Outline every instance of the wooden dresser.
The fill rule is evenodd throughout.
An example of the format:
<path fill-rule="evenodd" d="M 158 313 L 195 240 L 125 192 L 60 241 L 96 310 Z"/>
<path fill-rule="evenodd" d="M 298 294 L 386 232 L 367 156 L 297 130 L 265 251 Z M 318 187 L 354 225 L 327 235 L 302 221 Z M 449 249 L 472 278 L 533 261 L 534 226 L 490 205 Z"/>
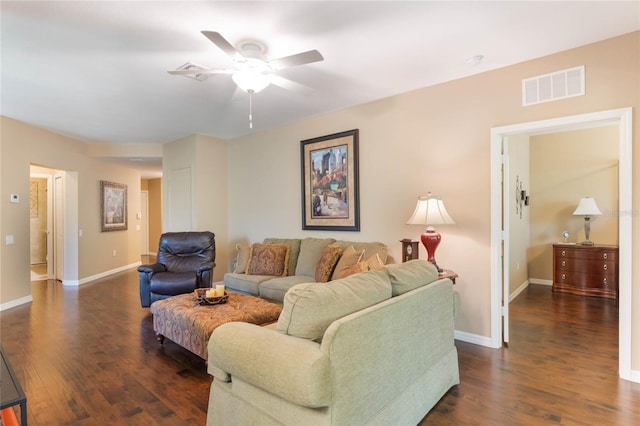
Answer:
<path fill-rule="evenodd" d="M 586 246 L 578 244 L 553 244 L 553 291 L 565 292 L 575 294 L 617 299 L 618 295 L 618 247 L 607 245 Z"/>

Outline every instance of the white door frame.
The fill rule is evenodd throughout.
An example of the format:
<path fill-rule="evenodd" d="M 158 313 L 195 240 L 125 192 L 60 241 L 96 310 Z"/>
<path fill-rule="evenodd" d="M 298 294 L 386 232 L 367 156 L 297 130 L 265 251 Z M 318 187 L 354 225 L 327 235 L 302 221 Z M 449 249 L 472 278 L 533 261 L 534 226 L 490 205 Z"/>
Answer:
<path fill-rule="evenodd" d="M 631 308 L 632 282 L 632 108 L 618 109 L 498 127 L 491 129 L 491 347 L 498 348 L 502 346 L 502 321 L 504 312 L 508 312 L 508 298 L 502 307 L 503 285 L 502 246 L 504 238 L 504 251 L 508 252 L 508 241 L 502 229 L 502 146 L 503 138 L 513 135 L 525 133 L 538 134 L 556 132 L 593 126 L 618 125 L 619 153 L 619 335 L 619 376 L 626 380 L 633 380 L 631 366 L 632 313 Z"/>

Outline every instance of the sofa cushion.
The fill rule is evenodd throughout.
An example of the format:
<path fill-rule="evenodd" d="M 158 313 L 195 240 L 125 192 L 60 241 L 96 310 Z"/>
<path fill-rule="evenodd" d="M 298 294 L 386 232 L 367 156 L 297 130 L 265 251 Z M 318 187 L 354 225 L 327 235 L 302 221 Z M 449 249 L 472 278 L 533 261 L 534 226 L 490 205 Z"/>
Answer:
<path fill-rule="evenodd" d="M 350 246 L 353 246 L 356 251 L 364 250 L 363 259 L 367 259 L 376 254 L 379 256 L 383 264 L 385 264 L 387 260 L 388 254 L 388 248 L 386 245 L 379 242 L 354 242 L 341 240 L 337 240 L 334 244 L 339 246 L 345 249 Z"/>
<path fill-rule="evenodd" d="M 259 296 L 266 299 L 282 302 L 287 291 L 296 284 L 314 282 L 313 278 L 306 276 L 299 276 L 294 275 L 290 276 L 273 278 L 269 279 L 260 283 L 259 288 Z"/>
<path fill-rule="evenodd" d="M 286 244 L 266 244 L 254 243 L 251 248 L 246 273 L 252 275 L 261 275 L 286 276 L 290 247 Z"/>
<path fill-rule="evenodd" d="M 266 244 L 287 244 L 290 246 L 289 261 L 287 271 L 287 275 L 295 275 L 296 266 L 298 261 L 298 257 L 300 252 L 301 239 L 289 239 L 269 238 L 265 238 L 263 242 Z"/>
<path fill-rule="evenodd" d="M 304 283 L 293 286 L 285 295 L 282 312 L 278 321 L 277 330 L 293 336 L 317 341 L 321 341 L 325 331 L 332 322 L 347 315 L 378 303 L 391 297 L 391 286 L 389 276 L 383 271 L 370 271 L 366 273 L 354 275 L 344 279 L 331 281 L 327 283 Z"/>
<path fill-rule="evenodd" d="M 230 289 L 243 293 L 253 295 L 259 295 L 259 284 L 263 282 L 274 278 L 273 276 L 261 275 L 253 275 L 230 273 L 226 273 L 223 279 L 225 286 Z"/>
<path fill-rule="evenodd" d="M 342 248 L 332 245 L 328 245 L 323 251 L 316 265 L 314 277 L 316 282 L 326 282 L 330 280 L 336 265 L 342 253 Z"/>
<path fill-rule="evenodd" d="M 335 241 L 333 238 L 322 239 L 316 238 L 306 238 L 301 240 L 300 251 L 297 264 L 296 266 L 295 275 L 305 275 L 309 277 L 315 277 L 315 269 L 324 248 Z"/>
<path fill-rule="evenodd" d="M 358 263 L 363 258 L 364 250 L 357 251 L 353 246 L 349 246 L 345 248 L 340 258 L 337 263 L 332 276 L 332 280 L 339 279 L 345 277 L 345 272 L 354 265 Z"/>
<path fill-rule="evenodd" d="M 393 264 L 389 265 L 385 268 L 391 283 L 393 297 L 405 293 L 414 289 L 430 283 L 438 279 L 438 272 L 435 266 L 426 260 L 415 259 L 401 264 Z"/>
<path fill-rule="evenodd" d="M 249 262 L 250 246 L 246 244 L 238 243 L 236 246 L 237 253 L 236 260 L 236 264 L 235 268 L 233 272 L 235 273 L 244 274 L 246 271 Z"/>

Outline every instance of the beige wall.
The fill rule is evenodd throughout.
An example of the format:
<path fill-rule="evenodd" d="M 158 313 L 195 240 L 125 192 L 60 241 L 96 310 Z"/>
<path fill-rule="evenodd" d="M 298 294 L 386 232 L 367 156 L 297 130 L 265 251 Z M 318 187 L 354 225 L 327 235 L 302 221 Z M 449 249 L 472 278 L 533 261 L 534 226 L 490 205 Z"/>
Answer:
<path fill-rule="evenodd" d="M 517 135 L 509 138 L 507 144 L 508 157 L 508 189 L 504 192 L 509 201 L 509 224 L 508 228 L 509 248 L 509 290 L 510 298 L 517 296 L 516 291 L 528 283 L 527 253 L 530 241 L 530 208 L 523 203 L 521 194 L 516 194 L 523 190 L 530 195 L 531 189 L 529 158 L 529 135 Z"/>
<path fill-rule="evenodd" d="M 163 170 L 163 229 L 170 231 L 212 231 L 216 236 L 216 267 L 214 271 L 214 281 L 221 281 L 226 270 L 225 266 L 229 261 L 227 248 L 228 230 L 228 164 L 227 141 L 201 135 L 193 135 L 164 145 Z M 180 184 L 176 186 L 176 175 L 180 180 Z"/>
<path fill-rule="evenodd" d="M 147 181 L 149 197 L 148 195 L 149 209 L 149 249 L 151 253 L 157 253 L 160 237 L 162 233 L 162 181 L 161 177 L 156 179 L 152 179 Z"/>
<path fill-rule="evenodd" d="M 533 202 L 531 208 L 531 244 L 529 264 L 531 278 L 543 280 L 552 280 L 552 243 L 562 241 L 561 235 L 566 229 L 570 234 L 569 242 L 584 242 L 584 217 L 572 215 L 581 197 L 589 196 L 595 199 L 603 215 L 592 218 L 590 239 L 598 244 L 618 244 L 618 164 L 619 160 L 618 145 L 618 126 L 608 126 L 574 131 L 535 136 L 531 137 L 531 165 L 532 185 L 531 190 Z"/>
<path fill-rule="evenodd" d="M 77 271 L 65 271 L 65 277 L 74 282 L 140 261 L 139 252 L 139 235 L 135 231 L 135 212 L 139 211 L 139 200 L 140 172 L 88 157 L 85 153 L 86 145 L 78 141 L 43 130 L 5 117 L 1 117 L 0 137 L 2 141 L 1 161 L 2 183 L 0 194 L 2 241 L 0 254 L 2 266 L 0 281 L 0 304 L 30 296 L 30 274 L 29 269 L 30 249 L 29 184 L 31 164 L 69 171 L 67 184 L 70 189 L 77 187 L 77 200 L 69 202 L 71 211 L 64 212 L 77 226 L 66 230 L 70 237 L 69 254 L 77 256 Z M 100 179 L 128 185 L 128 231 L 100 232 Z M 10 193 L 20 194 L 21 203 L 9 203 Z M 4 244 L 6 235 L 13 235 L 15 242 L 12 246 Z M 83 236 L 79 237 L 79 229 L 83 229 Z"/>
<path fill-rule="evenodd" d="M 461 295 L 461 307 L 456 323 L 456 330 L 482 336 L 490 336 L 490 129 L 494 127 L 625 107 L 639 107 L 639 32 L 628 35 L 489 72 L 309 119 L 278 128 L 252 134 L 234 141 L 229 146 L 229 243 L 226 250 L 232 253 L 234 243 L 239 240 L 258 241 L 267 236 L 289 237 L 328 236 L 358 240 L 377 240 L 388 244 L 394 257 L 400 259 L 400 238 L 416 238 L 421 229 L 405 225 L 418 196 L 430 191 L 443 197 L 456 225 L 441 227 L 443 239 L 438 251 L 439 265 L 459 272 L 456 289 Z M 300 140 L 354 128 L 360 129 L 360 185 L 361 233 L 301 231 L 300 180 Z M 521 106 L 521 79 L 580 65 L 586 65 L 586 95 L 527 107 Z M 640 228 L 634 215 L 634 265 L 640 265 Z M 633 304 L 635 312 L 640 312 L 640 292 L 636 287 Z M 640 189 L 635 187 L 634 211 L 639 211 Z M 640 326 L 634 329 L 635 348 L 640 340 Z M 640 270 L 635 266 L 633 283 L 640 283 Z M 634 164 L 640 164 L 640 149 L 635 149 Z M 636 350 L 634 366 L 640 366 L 640 355 Z M 638 129 L 638 114 L 634 115 L 634 129 Z M 634 180 L 638 178 L 637 165 L 634 169 Z M 639 323 L 636 313 L 634 324 Z"/>

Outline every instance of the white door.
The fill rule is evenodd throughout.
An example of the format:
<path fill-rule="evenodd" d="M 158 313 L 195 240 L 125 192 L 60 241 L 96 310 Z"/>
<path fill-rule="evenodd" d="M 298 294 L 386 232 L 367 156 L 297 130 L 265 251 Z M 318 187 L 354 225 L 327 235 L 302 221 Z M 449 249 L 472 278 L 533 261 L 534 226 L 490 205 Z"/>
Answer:
<path fill-rule="evenodd" d="M 63 193 L 63 175 L 56 175 L 54 178 L 55 182 L 54 187 L 54 212 L 53 217 L 54 251 L 53 255 L 54 261 L 54 276 L 56 280 L 63 281 L 64 272 L 63 269 L 64 261 L 63 257 L 64 251 L 64 213 L 63 202 L 64 198 Z"/>
<path fill-rule="evenodd" d="M 149 196 L 148 191 L 144 190 L 145 191 L 141 191 L 141 220 L 140 224 L 141 228 L 140 230 L 141 244 L 141 255 L 149 255 L 149 226 L 148 215 L 149 207 L 148 198 Z"/>

